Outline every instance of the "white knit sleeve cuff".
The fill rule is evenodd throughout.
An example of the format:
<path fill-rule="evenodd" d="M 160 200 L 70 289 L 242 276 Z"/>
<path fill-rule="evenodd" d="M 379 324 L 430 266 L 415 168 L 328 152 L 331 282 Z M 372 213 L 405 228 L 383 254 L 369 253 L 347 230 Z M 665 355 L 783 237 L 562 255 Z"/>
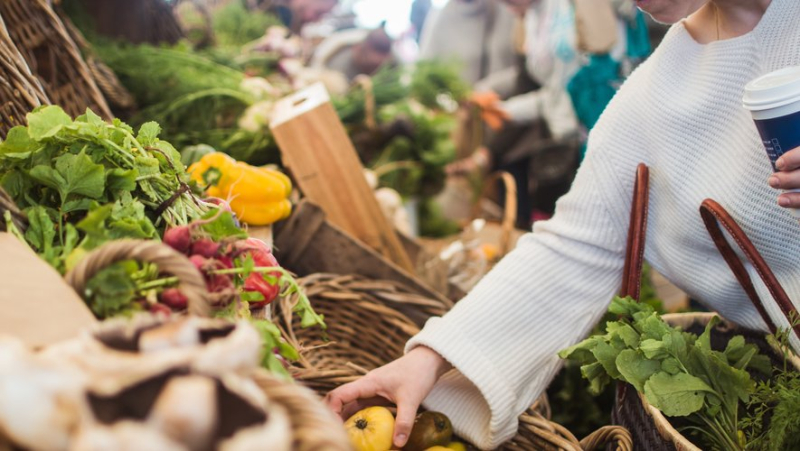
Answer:
<path fill-rule="evenodd" d="M 516 397 L 492 363 L 476 346 L 472 346 L 469 338 L 451 324 L 444 323 L 441 318 L 432 318 L 427 323 L 424 329 L 406 344 L 406 353 L 418 346 L 426 346 L 437 352 L 455 368 L 441 378 L 423 404 L 427 409 L 442 412 L 451 419 L 455 432 L 482 449 L 494 449 L 514 436 L 518 427 L 517 417 L 522 412 L 516 412 Z"/>

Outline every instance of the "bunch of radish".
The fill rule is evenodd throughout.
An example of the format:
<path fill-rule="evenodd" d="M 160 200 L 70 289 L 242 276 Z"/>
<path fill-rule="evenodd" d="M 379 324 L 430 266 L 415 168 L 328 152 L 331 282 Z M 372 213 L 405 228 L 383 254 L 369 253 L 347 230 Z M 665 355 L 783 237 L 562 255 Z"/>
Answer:
<path fill-rule="evenodd" d="M 250 308 L 259 308 L 267 305 L 276 299 L 281 292 L 281 285 L 286 283 L 287 272 L 280 267 L 269 246 L 261 240 L 253 238 L 240 239 L 232 237 L 215 241 L 196 224 L 192 224 L 185 226 L 176 226 L 165 231 L 163 242 L 179 252 L 187 256 L 192 263 L 202 274 L 205 280 L 212 304 L 217 307 L 224 307 L 238 298 L 248 302 Z M 176 288 L 167 288 L 160 293 L 158 301 L 173 310 L 184 310 L 187 306 L 187 298 Z"/>

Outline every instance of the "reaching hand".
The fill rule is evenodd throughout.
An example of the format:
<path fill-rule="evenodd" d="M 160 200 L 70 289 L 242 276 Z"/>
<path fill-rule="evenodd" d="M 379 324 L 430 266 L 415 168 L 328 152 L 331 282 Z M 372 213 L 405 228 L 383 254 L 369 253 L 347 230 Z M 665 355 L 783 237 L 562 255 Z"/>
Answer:
<path fill-rule="evenodd" d="M 437 353 L 426 347 L 417 347 L 401 358 L 369 373 L 361 379 L 338 388 L 326 395 L 326 402 L 331 409 L 343 419 L 368 406 L 392 403 L 397 406 L 397 412 L 393 442 L 398 449 L 404 446 L 412 429 L 418 408 L 424 399 L 429 394 L 439 377 L 450 369 L 450 365 Z"/>

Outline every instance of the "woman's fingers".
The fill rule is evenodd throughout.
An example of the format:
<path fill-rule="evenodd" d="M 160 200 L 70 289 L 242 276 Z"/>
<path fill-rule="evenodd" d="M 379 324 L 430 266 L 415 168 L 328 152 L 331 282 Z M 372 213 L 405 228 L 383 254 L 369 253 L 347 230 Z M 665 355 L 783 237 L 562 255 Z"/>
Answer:
<path fill-rule="evenodd" d="M 779 171 L 783 172 L 788 171 L 792 171 L 800 169 L 800 148 L 797 148 L 783 154 L 776 162 L 776 167 Z"/>
<path fill-rule="evenodd" d="M 781 207 L 790 208 L 800 208 L 800 193 L 791 192 L 781 194 L 778 198 L 778 203 Z"/>
<path fill-rule="evenodd" d="M 415 402 L 408 402 L 404 401 L 404 398 L 400 398 L 397 408 L 397 413 L 395 423 L 393 442 L 396 448 L 401 449 L 406 443 L 413 427 L 419 405 L 419 401 Z"/>
<path fill-rule="evenodd" d="M 359 400 L 373 398 L 377 396 L 378 386 L 368 377 L 364 377 L 356 381 L 342 386 L 327 394 L 325 398 L 325 402 L 334 413 L 341 416 L 345 416 L 345 407 Z"/>

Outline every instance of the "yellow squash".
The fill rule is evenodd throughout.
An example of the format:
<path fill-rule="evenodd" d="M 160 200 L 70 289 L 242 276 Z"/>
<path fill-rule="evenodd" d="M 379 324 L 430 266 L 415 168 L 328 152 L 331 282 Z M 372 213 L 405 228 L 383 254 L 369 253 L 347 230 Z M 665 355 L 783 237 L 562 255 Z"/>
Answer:
<path fill-rule="evenodd" d="M 369 407 L 358 412 L 347 420 L 345 427 L 352 445 L 356 451 L 389 451 L 392 447 L 392 440 L 395 420 L 391 412 L 386 407 Z"/>
<path fill-rule="evenodd" d="M 291 182 L 285 174 L 272 169 L 256 167 L 235 160 L 223 153 L 215 152 L 204 156 L 187 169 L 192 179 L 205 189 L 209 196 L 227 200 L 234 212 L 241 221 L 254 226 L 268 225 L 285 218 L 291 213 L 291 203 L 287 200 L 292 190 Z"/>

